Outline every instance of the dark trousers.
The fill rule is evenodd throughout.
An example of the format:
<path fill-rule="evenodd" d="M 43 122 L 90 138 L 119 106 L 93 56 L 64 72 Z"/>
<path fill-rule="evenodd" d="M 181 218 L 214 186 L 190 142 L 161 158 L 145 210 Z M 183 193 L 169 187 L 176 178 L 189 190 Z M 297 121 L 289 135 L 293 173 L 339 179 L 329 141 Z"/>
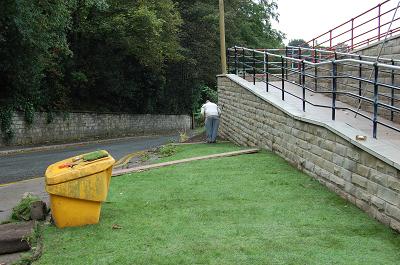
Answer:
<path fill-rule="evenodd" d="M 206 118 L 205 123 L 206 130 L 207 142 L 216 142 L 217 135 L 218 131 L 219 123 L 219 117 L 217 116 L 210 116 Z"/>

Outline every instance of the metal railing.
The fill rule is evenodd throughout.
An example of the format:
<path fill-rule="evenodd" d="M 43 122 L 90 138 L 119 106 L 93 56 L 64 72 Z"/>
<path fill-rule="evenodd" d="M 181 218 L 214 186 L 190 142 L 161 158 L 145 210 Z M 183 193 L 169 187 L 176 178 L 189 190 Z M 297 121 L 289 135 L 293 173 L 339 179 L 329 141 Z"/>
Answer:
<path fill-rule="evenodd" d="M 391 121 L 400 114 L 400 108 L 394 104 L 400 100 L 400 87 L 395 82 L 400 79 L 400 60 L 381 58 L 344 53 L 340 53 L 323 50 L 294 47 L 287 47 L 283 49 L 251 49 L 243 47 L 234 47 L 227 49 L 228 73 L 235 74 L 251 81 L 255 86 L 257 82 L 264 82 L 267 93 L 271 86 L 281 91 L 281 99 L 285 100 L 287 94 L 299 99 L 302 103 L 302 110 L 306 111 L 306 104 L 316 107 L 331 109 L 331 119 L 336 120 L 336 110 L 346 110 L 354 113 L 372 122 L 372 131 L 373 139 L 377 137 L 378 124 L 399 132 L 399 128 L 381 118 L 383 110 L 388 112 Z M 371 117 L 355 107 L 339 106 L 338 101 L 340 95 L 341 100 L 352 99 L 364 104 L 364 108 L 371 107 Z M 323 94 L 331 97 L 331 105 L 325 105 L 312 101 L 306 97 L 306 91 Z M 294 84 L 302 92 L 297 94 L 285 89 L 285 83 Z M 371 78 L 366 77 L 366 73 L 371 71 Z M 370 89 L 369 93 L 363 93 L 363 91 Z M 278 81 L 278 84 L 272 80 Z M 384 89 L 387 93 L 382 92 Z"/>
<path fill-rule="evenodd" d="M 386 34 L 392 35 L 395 33 L 400 31 L 400 17 L 393 19 L 393 26 L 389 28 L 391 21 L 397 7 L 392 7 L 393 1 L 387 0 L 364 12 L 310 40 L 308 43 L 312 48 L 319 47 L 324 47 L 333 50 L 340 48 L 349 51 L 374 42 L 379 41 L 384 38 Z"/>

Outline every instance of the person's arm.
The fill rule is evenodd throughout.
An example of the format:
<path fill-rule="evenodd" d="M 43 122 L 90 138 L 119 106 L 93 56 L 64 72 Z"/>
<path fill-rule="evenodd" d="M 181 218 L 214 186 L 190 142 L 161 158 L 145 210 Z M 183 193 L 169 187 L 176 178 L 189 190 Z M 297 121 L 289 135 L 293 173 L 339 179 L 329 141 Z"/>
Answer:
<path fill-rule="evenodd" d="M 222 115 L 221 114 L 221 110 L 217 105 L 218 116 Z"/>
<path fill-rule="evenodd" d="M 205 110 L 204 105 L 202 105 L 201 110 L 201 114 L 204 118 L 205 114 Z"/>

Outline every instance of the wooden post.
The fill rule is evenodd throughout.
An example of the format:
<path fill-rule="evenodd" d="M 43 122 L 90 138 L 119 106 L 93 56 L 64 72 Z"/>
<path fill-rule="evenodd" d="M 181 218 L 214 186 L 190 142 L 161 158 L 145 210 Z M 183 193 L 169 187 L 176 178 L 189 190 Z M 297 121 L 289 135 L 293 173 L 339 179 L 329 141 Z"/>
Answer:
<path fill-rule="evenodd" d="M 225 37 L 225 33 L 224 16 L 224 4 L 223 0 L 219 0 L 219 17 L 220 37 L 220 42 L 221 62 L 221 66 L 222 74 L 226 74 L 227 73 L 226 58 Z"/>

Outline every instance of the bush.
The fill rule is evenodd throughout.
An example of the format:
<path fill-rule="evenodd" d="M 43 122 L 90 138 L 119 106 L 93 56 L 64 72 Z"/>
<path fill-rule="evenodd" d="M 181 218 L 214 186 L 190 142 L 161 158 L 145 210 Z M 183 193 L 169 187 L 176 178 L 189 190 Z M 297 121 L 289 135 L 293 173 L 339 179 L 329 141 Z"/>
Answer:
<path fill-rule="evenodd" d="M 203 102 L 208 99 L 209 100 L 212 102 L 217 103 L 218 101 L 218 92 L 215 90 L 207 86 L 203 86 L 201 89 L 201 91 Z"/>
<path fill-rule="evenodd" d="M 168 145 L 161 146 L 158 150 L 159 155 L 162 157 L 166 157 L 174 155 L 177 151 L 177 147 L 175 145 L 171 144 L 166 144 Z"/>
<path fill-rule="evenodd" d="M 14 207 L 12 211 L 11 219 L 15 221 L 27 221 L 31 219 L 31 205 L 33 202 L 40 201 L 40 198 L 36 196 L 29 194 L 29 195 L 22 199 L 17 206 Z"/>
<path fill-rule="evenodd" d="M 11 140 L 14 136 L 14 132 L 12 128 L 12 109 L 9 107 L 3 107 L 1 108 L 0 109 L 0 128 L 2 133 L 3 139 L 6 143 L 10 142 Z"/>

